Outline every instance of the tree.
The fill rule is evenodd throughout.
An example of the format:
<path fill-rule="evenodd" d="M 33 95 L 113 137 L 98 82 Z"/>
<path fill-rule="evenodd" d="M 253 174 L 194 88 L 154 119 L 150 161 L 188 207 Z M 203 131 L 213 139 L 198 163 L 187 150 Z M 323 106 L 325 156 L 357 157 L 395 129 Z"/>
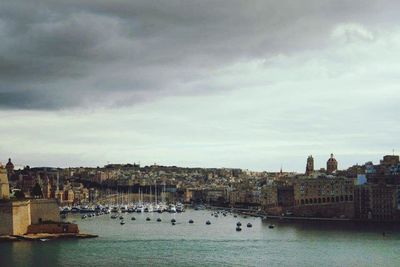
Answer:
<path fill-rule="evenodd" d="M 42 198 L 43 196 L 42 190 L 39 184 L 37 183 L 36 183 L 32 190 L 32 194 L 34 197 L 35 198 Z"/>
<path fill-rule="evenodd" d="M 14 195 L 16 199 L 25 199 L 25 194 L 20 190 L 16 191 L 15 191 Z"/>

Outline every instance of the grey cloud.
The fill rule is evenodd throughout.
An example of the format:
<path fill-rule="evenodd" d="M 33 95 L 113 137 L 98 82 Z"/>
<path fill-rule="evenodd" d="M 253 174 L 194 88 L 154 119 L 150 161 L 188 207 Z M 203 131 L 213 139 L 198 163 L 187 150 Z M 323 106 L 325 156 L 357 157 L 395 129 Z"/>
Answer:
<path fill-rule="evenodd" d="M 238 1 L 130 1 L 126 0 L 110 1 L 3 1 L 0 5 L 0 98 L 0 109 L 55 109 L 93 105 L 129 105 L 169 95 L 199 92 L 192 84 L 206 84 L 207 77 L 213 76 L 216 69 L 238 61 L 265 58 L 282 53 L 290 54 L 312 49 L 318 49 L 329 45 L 329 35 L 332 27 L 339 23 L 353 21 L 372 25 L 376 23 L 393 22 L 396 18 L 394 11 L 400 6 L 396 1 Z"/>

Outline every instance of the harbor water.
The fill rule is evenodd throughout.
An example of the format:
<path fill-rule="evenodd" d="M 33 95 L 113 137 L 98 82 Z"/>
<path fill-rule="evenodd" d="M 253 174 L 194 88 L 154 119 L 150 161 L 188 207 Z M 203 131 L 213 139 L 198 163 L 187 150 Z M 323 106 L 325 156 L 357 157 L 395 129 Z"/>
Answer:
<path fill-rule="evenodd" d="M 78 223 L 82 232 L 100 235 L 96 239 L 66 240 L 0 243 L 0 267 L 17 266 L 98 266 L 227 266 L 400 266 L 400 227 L 393 225 L 371 225 L 347 223 L 330 223 L 263 221 L 259 218 L 238 216 L 235 218 L 232 214 L 213 216 L 209 210 L 188 210 L 183 213 L 127 213 L 123 214 L 125 225 L 120 225 L 120 219 L 111 219 L 109 214 L 83 219 L 78 215 L 69 215 L 66 220 Z M 242 224 L 241 231 L 236 231 L 236 224 L 239 220 Z M 174 217 L 176 225 L 170 224 Z M 248 228 L 247 223 L 251 223 L 252 227 Z M 146 222 L 146 216 L 152 220 Z M 188 223 L 191 218 L 195 223 Z M 212 223 L 206 226 L 207 220 Z M 130 220 L 133 216 L 137 220 Z M 156 221 L 161 217 L 161 222 Z M 274 227 L 270 228 L 271 223 Z"/>

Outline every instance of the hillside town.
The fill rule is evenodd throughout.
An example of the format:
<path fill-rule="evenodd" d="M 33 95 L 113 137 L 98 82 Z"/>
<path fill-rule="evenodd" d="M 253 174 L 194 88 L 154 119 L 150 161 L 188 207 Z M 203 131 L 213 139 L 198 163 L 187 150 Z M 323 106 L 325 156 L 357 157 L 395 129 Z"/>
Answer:
<path fill-rule="evenodd" d="M 368 162 L 362 165 L 356 165 L 344 170 L 338 169 L 339 164 L 332 153 L 326 162 L 326 168 L 317 169 L 314 165 L 314 158 L 310 155 L 305 161 L 305 173 L 284 172 L 281 168 L 280 172 L 254 172 L 240 169 L 222 168 L 190 168 L 152 165 L 143 167 L 138 164 L 109 164 L 103 167 L 90 168 L 86 167 L 72 168 L 26 167 L 16 170 L 10 158 L 3 168 L 7 173 L 10 196 L 17 199 L 33 198 L 56 199 L 60 207 L 71 207 L 79 205 L 113 204 L 146 199 L 150 201 L 158 199 L 168 202 L 181 202 L 187 204 L 242 209 L 268 216 L 337 219 L 381 222 L 400 221 L 400 164 L 398 155 L 387 155 L 378 163 Z"/>

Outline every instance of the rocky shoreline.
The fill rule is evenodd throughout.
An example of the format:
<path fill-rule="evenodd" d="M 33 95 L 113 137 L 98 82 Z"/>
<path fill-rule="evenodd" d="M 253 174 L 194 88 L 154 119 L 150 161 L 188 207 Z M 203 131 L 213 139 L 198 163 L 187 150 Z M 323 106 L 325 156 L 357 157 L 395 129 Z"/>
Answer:
<path fill-rule="evenodd" d="M 15 235 L 6 235 L 0 236 L 0 242 L 24 241 L 45 241 L 63 239 L 81 239 L 94 238 L 98 237 L 98 235 L 88 234 L 64 233 L 66 234 L 55 234 L 39 233 L 41 234 L 37 234 Z"/>

